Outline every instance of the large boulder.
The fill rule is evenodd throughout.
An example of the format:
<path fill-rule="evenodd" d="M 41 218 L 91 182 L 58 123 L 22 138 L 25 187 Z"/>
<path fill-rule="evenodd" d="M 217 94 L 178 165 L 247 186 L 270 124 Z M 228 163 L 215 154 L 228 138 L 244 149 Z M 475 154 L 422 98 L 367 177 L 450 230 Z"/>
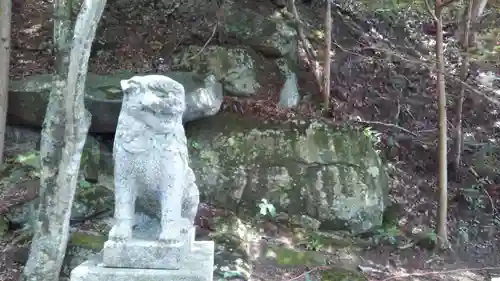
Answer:
<path fill-rule="evenodd" d="M 357 129 L 334 127 L 318 121 L 289 123 L 289 125 L 272 126 L 259 122 L 246 120 L 224 114 L 190 123 L 186 128 L 191 155 L 191 165 L 196 175 L 202 196 L 207 203 L 234 208 L 242 206 L 253 211 L 263 197 L 276 206 L 276 208 L 290 214 L 306 214 L 321 221 L 321 229 L 348 229 L 354 233 L 360 233 L 382 224 L 383 212 L 387 204 L 388 188 L 388 177 L 384 167 L 369 137 Z"/>
<path fill-rule="evenodd" d="M 121 109 L 122 93 L 120 86 L 120 80 L 129 78 L 135 75 L 147 75 L 128 72 L 119 72 L 114 74 L 102 75 L 89 73 L 87 77 L 85 101 L 86 107 L 92 115 L 92 121 L 90 129 L 90 133 L 114 133 L 116 128 L 118 116 Z M 37 128 L 41 128 L 45 115 L 45 111 L 48 103 L 49 93 L 52 86 L 52 76 L 48 74 L 30 76 L 21 80 L 11 81 L 9 89 L 8 123 L 12 125 L 24 125 Z M 223 98 L 222 86 L 211 76 L 207 76 L 203 79 L 193 73 L 169 72 L 163 74 L 170 77 L 179 82 L 185 87 L 187 108 L 184 117 L 185 122 L 213 115 L 219 111 Z"/>
<path fill-rule="evenodd" d="M 297 57 L 298 41 L 297 33 L 292 20 L 285 18 L 278 12 L 268 16 L 256 12 L 242 7 L 236 3 L 232 2 L 228 2 L 224 7 L 224 20 L 222 23 L 222 31 L 227 37 L 234 38 L 257 51 L 262 52 L 265 56 L 280 57 L 288 56 L 291 57 Z"/>
<path fill-rule="evenodd" d="M 200 75 L 205 75 L 212 74 L 223 84 L 224 90 L 230 94 L 237 96 L 247 96 L 255 94 L 260 85 L 257 81 L 257 55 L 253 50 L 246 48 L 240 48 L 217 46 L 208 46 L 204 48 L 197 46 L 188 46 L 181 51 L 172 55 L 171 59 L 172 67 L 183 71 L 192 71 Z"/>
<path fill-rule="evenodd" d="M 381 225 L 382 219 L 388 196 L 388 178 L 385 168 L 372 144 L 372 140 L 361 131 L 347 127 L 335 127 L 318 121 L 304 122 L 292 122 L 287 125 L 267 125 L 261 122 L 244 119 L 232 114 L 222 113 L 218 115 L 185 124 L 191 161 L 190 165 L 195 173 L 203 201 L 213 205 L 240 211 L 245 209 L 251 214 L 258 213 L 256 207 L 264 198 L 279 210 L 294 216 L 306 215 L 319 221 L 320 229 L 333 230 L 349 230 L 355 233 L 361 233 Z M 99 184 L 112 186 L 112 164 L 111 153 L 107 152 L 101 163 Z"/>
<path fill-rule="evenodd" d="M 291 107 L 296 106 L 300 99 L 296 74 L 298 69 L 296 61 L 289 58 L 266 58 L 251 48 L 247 47 L 211 46 L 203 47 L 191 45 L 173 54 L 170 58 L 171 67 L 175 70 L 193 72 L 200 76 L 213 75 L 223 86 L 225 94 L 231 96 L 247 97 L 261 93 L 272 93 L 276 91 L 280 91 L 280 105 L 284 107 Z M 277 87 L 281 86 L 281 90 Z"/>

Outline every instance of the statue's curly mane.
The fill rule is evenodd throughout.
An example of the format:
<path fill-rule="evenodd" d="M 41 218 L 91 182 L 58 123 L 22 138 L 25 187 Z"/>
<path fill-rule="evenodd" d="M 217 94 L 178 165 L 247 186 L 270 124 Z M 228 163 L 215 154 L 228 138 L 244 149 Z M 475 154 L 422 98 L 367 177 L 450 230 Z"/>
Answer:
<path fill-rule="evenodd" d="M 146 85 L 146 91 L 154 92 L 156 96 L 164 100 L 168 103 L 168 113 L 174 115 L 182 115 L 186 109 L 185 96 L 184 89 L 179 88 L 177 83 L 170 83 L 176 81 L 164 76 L 157 76 L 156 79 L 150 79 Z"/>

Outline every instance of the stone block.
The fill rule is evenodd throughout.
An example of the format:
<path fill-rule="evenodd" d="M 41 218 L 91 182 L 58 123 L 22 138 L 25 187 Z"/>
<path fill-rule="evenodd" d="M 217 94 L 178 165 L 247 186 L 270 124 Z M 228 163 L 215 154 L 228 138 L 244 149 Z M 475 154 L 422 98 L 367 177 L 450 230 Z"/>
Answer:
<path fill-rule="evenodd" d="M 102 266 L 102 253 L 98 254 L 75 268 L 71 273 L 70 281 L 163 281 L 213 281 L 214 253 L 214 241 L 195 241 L 192 246 L 192 250 L 186 257 L 182 263 L 180 268 L 176 270 L 160 269 L 119 268 L 110 268 Z"/>
<path fill-rule="evenodd" d="M 186 240 L 176 244 L 170 244 L 162 243 L 152 238 L 145 240 L 134 237 L 132 240 L 125 242 L 106 241 L 102 253 L 102 262 L 104 267 L 119 268 L 131 268 L 154 269 L 180 269 L 184 260 L 190 253 L 194 242 L 195 230 L 193 226 L 186 236 Z"/>

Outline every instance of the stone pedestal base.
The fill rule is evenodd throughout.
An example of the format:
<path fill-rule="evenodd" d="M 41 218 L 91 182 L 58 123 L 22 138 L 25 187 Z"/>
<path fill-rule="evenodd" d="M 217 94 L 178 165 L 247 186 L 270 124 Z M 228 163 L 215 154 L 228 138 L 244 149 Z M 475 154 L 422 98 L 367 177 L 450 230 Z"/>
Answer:
<path fill-rule="evenodd" d="M 149 240 L 135 239 L 125 242 L 106 241 L 102 253 L 102 260 L 103 266 L 114 268 L 118 267 L 127 268 L 154 269 L 180 269 L 184 259 L 189 255 L 194 242 L 195 230 L 193 226 L 190 231 L 185 240 L 177 244 L 167 244 L 158 242 L 152 238 Z"/>
<path fill-rule="evenodd" d="M 182 262 L 180 268 L 176 270 L 158 269 L 119 268 L 114 268 L 104 267 L 102 263 L 102 253 L 95 256 L 89 260 L 76 267 L 71 273 L 71 281 L 213 281 L 214 253 L 214 241 L 197 241 L 192 244 L 191 250 Z"/>

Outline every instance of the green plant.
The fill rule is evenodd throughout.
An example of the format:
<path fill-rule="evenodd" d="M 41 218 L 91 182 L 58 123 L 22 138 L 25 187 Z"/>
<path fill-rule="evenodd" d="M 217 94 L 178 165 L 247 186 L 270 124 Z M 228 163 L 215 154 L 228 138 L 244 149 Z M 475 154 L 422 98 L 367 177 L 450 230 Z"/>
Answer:
<path fill-rule="evenodd" d="M 424 233 L 422 237 L 423 239 L 427 239 L 431 241 L 434 241 L 434 243 L 437 239 L 437 234 L 433 231 L 428 231 Z"/>
<path fill-rule="evenodd" d="M 369 127 L 365 127 L 362 133 L 372 141 L 374 145 L 379 144 L 381 141 L 381 133 L 377 131 L 373 130 L 373 128 Z"/>
<path fill-rule="evenodd" d="M 224 281 L 228 279 L 235 278 L 243 278 L 241 273 L 238 271 L 225 271 L 222 273 L 222 277 L 217 280 L 220 281 Z"/>
<path fill-rule="evenodd" d="M 463 197 L 467 203 L 470 207 L 471 210 L 475 210 L 475 211 L 483 209 L 486 207 L 486 203 L 482 197 L 480 195 L 486 192 L 484 188 L 489 182 L 490 181 L 486 178 L 479 178 L 476 183 L 471 186 L 470 188 L 466 188 L 462 190 L 462 193 Z M 488 194 L 485 195 L 489 196 Z"/>
<path fill-rule="evenodd" d="M 37 170 L 41 168 L 40 153 L 37 151 L 33 152 L 29 152 L 22 154 L 18 155 L 14 161 L 22 165 L 31 167 Z"/>
<path fill-rule="evenodd" d="M 24 167 L 28 168 L 30 176 L 30 177 L 34 178 L 38 178 L 40 177 L 41 169 L 41 157 L 39 152 L 37 151 L 31 151 L 26 153 L 16 156 L 14 163 L 22 165 Z"/>
<path fill-rule="evenodd" d="M 80 180 L 78 183 L 78 187 L 85 189 L 88 189 L 92 187 L 92 184 L 85 180 Z"/>
<path fill-rule="evenodd" d="M 264 216 L 268 215 L 273 218 L 276 217 L 276 211 L 275 206 L 271 203 L 268 202 L 267 199 L 263 198 L 257 205 L 259 209 L 259 215 Z"/>
<path fill-rule="evenodd" d="M 308 241 L 307 241 L 305 246 L 307 250 L 314 251 L 321 251 L 324 247 L 323 243 L 318 239 L 314 237 L 309 237 Z"/>
<path fill-rule="evenodd" d="M 422 248 L 429 249 L 429 250 L 434 248 L 435 247 L 438 240 L 438 236 L 436 232 L 431 230 L 418 234 L 418 236 L 415 240 L 416 244 L 417 245 Z"/>
<path fill-rule="evenodd" d="M 190 141 L 190 144 L 192 148 L 200 150 L 198 149 L 201 149 L 201 146 L 199 142 L 195 141 Z"/>
<path fill-rule="evenodd" d="M 393 225 L 394 226 L 388 226 L 380 228 L 376 230 L 374 235 L 373 238 L 375 244 L 383 243 L 387 243 L 391 245 L 395 245 L 398 241 L 398 236 L 399 238 L 402 234 L 398 227 Z"/>

